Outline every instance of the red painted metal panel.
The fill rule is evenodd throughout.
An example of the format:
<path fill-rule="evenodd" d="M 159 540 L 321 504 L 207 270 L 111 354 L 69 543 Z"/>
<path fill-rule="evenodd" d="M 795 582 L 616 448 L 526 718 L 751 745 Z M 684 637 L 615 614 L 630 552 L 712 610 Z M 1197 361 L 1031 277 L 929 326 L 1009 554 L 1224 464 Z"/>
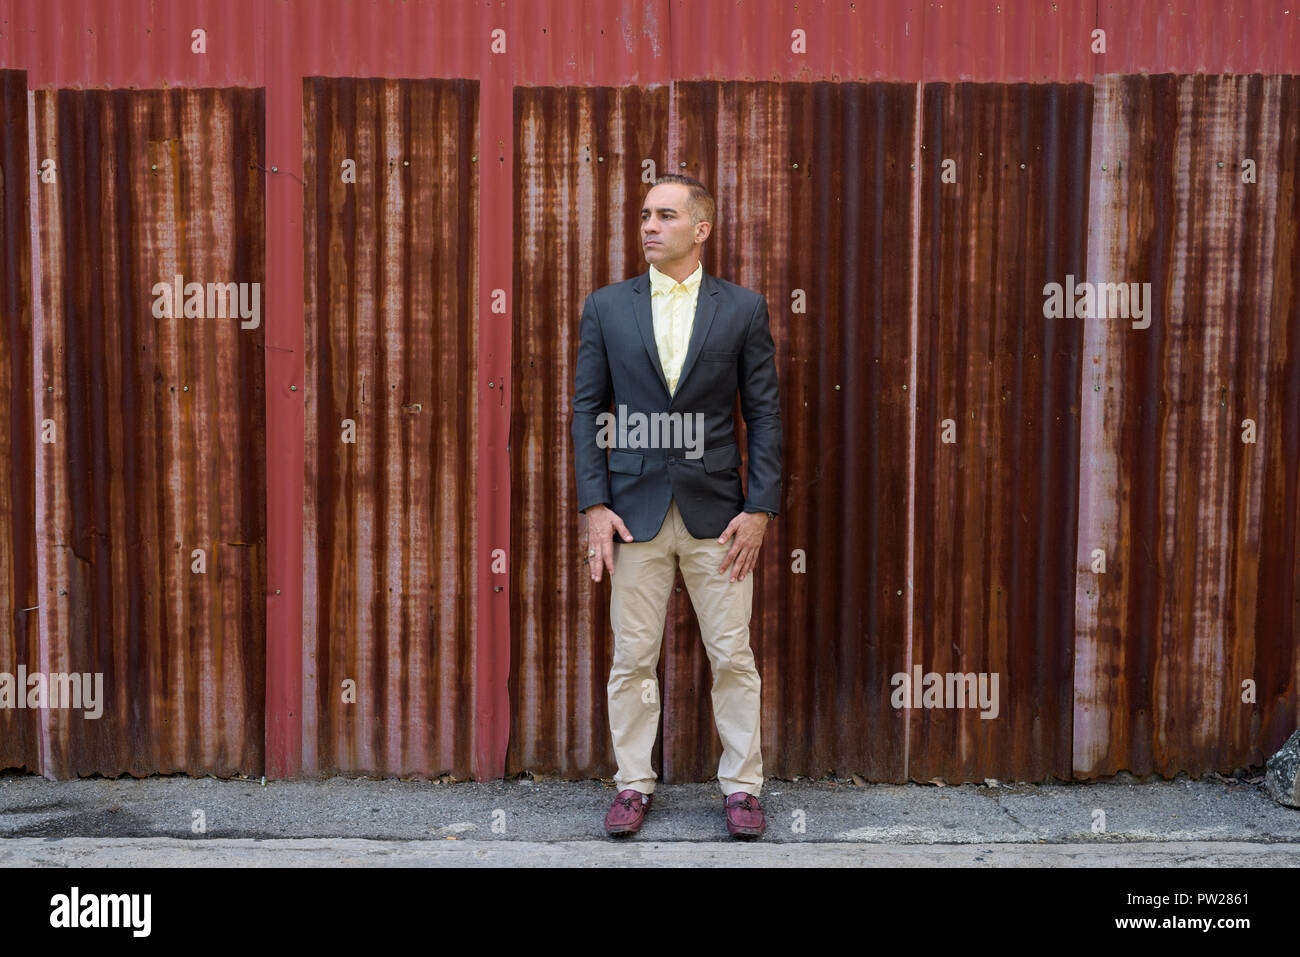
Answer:
<path fill-rule="evenodd" d="M 303 627 L 304 503 L 306 499 L 304 385 L 306 381 L 305 346 L 304 259 L 304 142 L 299 28 L 289 4 L 274 4 L 266 10 L 267 73 L 265 77 L 267 108 L 266 152 L 262 161 L 267 201 L 266 266 L 268 276 L 266 337 L 267 531 L 268 549 L 266 717 L 266 775 L 272 779 L 300 775 L 306 729 L 302 717 L 306 634 Z"/>
<path fill-rule="evenodd" d="M 5 0 L 0 6 L 0 65 L 24 63 L 31 89 L 55 89 L 262 86 L 264 53 L 263 20 L 278 3 L 267 0 L 46 0 Z"/>
<path fill-rule="evenodd" d="M 477 245 L 480 251 L 477 370 L 474 401 L 477 410 L 476 581 L 477 618 L 475 708 L 472 730 L 474 741 L 474 774 L 477 779 L 500 778 L 505 772 L 510 729 L 510 701 L 507 683 L 511 664 L 511 609 L 515 579 L 509 574 L 512 554 L 510 447 L 509 443 L 514 391 L 512 377 L 513 348 L 512 334 L 516 318 L 514 292 L 511 217 L 514 178 L 512 60 L 491 52 L 489 44 L 481 43 L 475 48 L 479 60 L 473 74 L 479 76 L 480 135 L 475 145 L 479 171 Z M 484 31 L 495 21 L 496 8 L 484 7 Z"/>
<path fill-rule="evenodd" d="M 174 0 L 161 4 L 149 0 L 6 0 L 0 4 L 0 67 L 26 68 L 32 88 L 115 86 L 256 86 L 291 64 L 304 76 L 475 77 L 503 68 L 521 85 L 661 84 L 683 79 L 804 81 L 829 80 L 1072 82 L 1115 73 L 1300 73 L 1300 11 L 1292 0 L 1148 0 L 1099 4 L 1088 0 L 924 0 L 899 4 L 846 0 L 561 0 L 508 4 L 479 0 Z M 206 30 L 206 53 L 193 52 L 193 30 Z M 1093 53 L 1096 29 L 1105 30 L 1105 53 Z"/>
<path fill-rule="evenodd" d="M 25 701 L 26 687 L 17 683 L 18 667 L 39 671 L 35 488 L 33 484 L 35 445 L 32 363 L 30 171 L 26 77 L 21 71 L 0 71 L 0 256 L 0 307 L 4 329 L 0 339 L 0 405 L 5 411 L 0 421 L 0 556 L 0 671 L 16 683 L 12 690 Z M 17 697 L 0 707 L 0 768 L 16 767 L 41 771 L 39 711 L 15 709 Z"/>

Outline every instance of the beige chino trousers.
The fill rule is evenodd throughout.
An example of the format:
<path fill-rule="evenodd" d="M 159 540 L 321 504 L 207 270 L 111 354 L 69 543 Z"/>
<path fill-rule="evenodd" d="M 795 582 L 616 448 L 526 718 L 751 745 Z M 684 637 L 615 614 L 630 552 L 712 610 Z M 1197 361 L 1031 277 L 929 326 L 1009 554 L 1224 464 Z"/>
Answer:
<path fill-rule="evenodd" d="M 758 797 L 763 783 L 760 732 L 761 684 L 748 638 L 753 600 L 753 571 L 742 581 L 730 582 L 734 563 L 723 573 L 717 572 L 735 539 L 720 544 L 716 538 L 696 539 L 688 532 L 674 499 L 658 534 L 651 541 L 627 543 L 614 536 L 611 617 L 615 646 L 607 692 L 612 739 L 618 768 L 615 779 L 618 790 L 633 789 L 649 795 L 655 790 L 656 774 L 650 762 L 661 710 L 657 671 L 676 563 L 680 565 L 713 673 L 712 698 L 715 723 L 723 748 L 717 778 L 725 796 L 742 790 Z"/>

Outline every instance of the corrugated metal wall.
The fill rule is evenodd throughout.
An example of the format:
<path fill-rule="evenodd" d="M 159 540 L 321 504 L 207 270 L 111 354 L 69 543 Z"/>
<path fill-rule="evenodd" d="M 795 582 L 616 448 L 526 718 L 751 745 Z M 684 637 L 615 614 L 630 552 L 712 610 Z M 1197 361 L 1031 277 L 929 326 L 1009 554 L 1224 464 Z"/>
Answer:
<path fill-rule="evenodd" d="M 1260 764 L 1296 726 L 1300 663 L 1296 645 L 1300 528 L 1300 285 L 1300 77 L 1109 77 L 1098 83 L 1091 167 L 1096 212 L 1089 244 L 1089 274 L 1152 282 L 1155 295 L 1150 329 L 1097 325 L 1088 329 L 1083 400 L 1087 467 L 1082 475 L 1074 754 L 1079 776 L 1103 775 L 1122 768 L 1168 774 Z M 1107 551 L 1106 575 L 1091 574 L 1091 551 Z M 1255 165 L 1255 182 L 1245 183 L 1247 159 Z"/>
<path fill-rule="evenodd" d="M 33 95 L 34 157 L 41 166 L 53 160 L 52 181 L 38 181 L 36 371 L 43 428 L 36 470 L 41 507 L 38 538 L 43 672 L 103 672 L 104 715 L 96 720 L 51 708 L 46 774 L 254 773 L 262 767 L 265 660 L 265 463 L 262 325 L 244 329 L 244 319 L 191 315 L 194 302 L 206 311 L 215 301 L 205 293 L 192 300 L 188 283 L 247 283 L 250 296 L 263 285 L 263 95 L 257 90 L 40 91 Z M 161 318 L 154 284 L 186 283 L 184 313 Z"/>
<path fill-rule="evenodd" d="M 644 192 L 645 159 L 658 163 L 668 148 L 668 88 L 517 88 L 514 101 L 515 157 L 514 304 L 511 430 L 511 579 L 517 583 L 511 601 L 511 730 L 507 769 L 611 778 L 616 769 L 609 740 L 606 689 L 613 648 L 608 625 L 608 585 L 594 585 L 583 564 L 569 559 L 584 552 L 585 530 L 577 514 L 570 432 L 578 317 L 587 292 L 635 273 L 642 258 L 636 232 L 627 228 L 631 209 Z M 561 211 L 590 210 L 593 216 L 572 216 Z"/>
<path fill-rule="evenodd" d="M 1039 780 L 1070 777 L 1071 657 L 1079 434 L 1078 401 L 1082 324 L 1043 319 L 1043 283 L 1084 272 L 1088 199 L 1087 167 L 1092 91 L 1087 85 L 928 84 L 924 90 L 924 127 L 918 167 L 922 182 L 918 262 L 917 348 L 913 639 L 910 666 L 924 673 L 997 673 L 1000 701 L 996 718 L 990 709 L 913 709 L 907 771 L 912 778 Z"/>
<path fill-rule="evenodd" d="M 472 223 L 477 201 L 475 84 L 464 81 L 400 81 L 309 78 L 304 85 L 307 362 L 307 478 L 304 629 L 304 724 L 314 732 L 304 740 L 304 771 L 323 774 L 342 772 L 397 776 L 471 773 L 475 615 L 473 584 L 476 408 L 468 398 L 476 371 L 476 243 Z"/>
<path fill-rule="evenodd" d="M 1117 771 L 1225 770 L 1263 760 L 1300 718 L 1300 660 L 1294 631 L 1300 572 L 1297 130 L 1300 12 L 1291 2 L 1056 3 L 1004 0 L 874 7 L 832 0 L 701 5 L 672 0 L 499 4 L 401 2 L 0 0 L 0 67 L 28 71 L 3 77 L 4 324 L 0 369 L 11 410 L 0 451 L 11 473 L 0 533 L 11 597 L 0 638 L 0 670 L 24 659 L 51 670 L 93 660 L 112 676 L 112 709 L 99 726 L 53 712 L 0 714 L 0 762 L 63 777 L 80 772 L 499 774 L 528 769 L 579 777 L 613 772 L 605 712 L 608 592 L 583 576 L 567 428 L 578 310 L 590 289 L 644 270 L 634 233 L 645 158 L 713 184 L 721 216 L 704 267 L 764 293 L 772 309 L 786 424 L 785 501 L 758 573 L 753 639 L 763 678 L 767 774 L 856 772 L 874 780 L 1087 777 Z M 680 578 L 665 634 L 662 769 L 669 780 L 708 778 L 717 764 L 706 664 Z M 153 321 L 138 285 L 169 265 L 268 280 L 256 333 Z M 1157 313 L 1150 329 L 1042 318 L 1042 283 L 1065 277 L 1153 282 Z M 891 707 L 891 679 L 916 667 L 1001 672 L 1001 714 Z M 217 543 L 203 587 L 181 559 L 206 539 Z M 338 177 L 345 150 L 360 155 L 356 185 Z M 45 156 L 57 161 L 58 184 L 35 178 Z M 1241 159 L 1258 162 L 1257 183 L 1240 183 Z M 346 417 L 358 420 L 358 445 L 340 441 Z M 39 441 L 43 418 L 58 428 L 53 448 Z M 1257 442 L 1240 441 L 1244 418 L 1257 422 Z"/>
<path fill-rule="evenodd" d="M 888 706 L 889 675 L 901 669 L 906 649 L 909 392 L 915 177 L 911 168 L 916 129 L 916 87 L 904 84 L 805 84 L 692 82 L 673 84 L 675 156 L 717 192 L 719 225 L 707 245 L 706 269 L 763 293 L 769 303 L 785 427 L 783 509 L 768 535 L 756 577 L 751 637 L 764 688 L 764 773 L 785 776 L 845 768 L 878 780 L 902 780 L 906 769 L 904 716 Z M 665 646 L 667 669 L 664 773 L 669 780 L 705 779 L 716 772 L 720 749 L 712 715 L 710 669 L 680 574 Z"/>
<path fill-rule="evenodd" d="M 16 675 L 20 666 L 33 671 L 39 670 L 39 626 L 36 572 L 36 523 L 34 475 L 35 446 L 32 374 L 32 327 L 28 112 L 26 75 L 20 71 L 0 70 L 0 249 L 4 258 L 0 268 L 0 306 L 3 310 L 3 333 L 0 337 L 0 406 L 6 411 L 0 422 L 0 561 L 0 673 Z M 0 767 L 17 767 L 40 771 L 41 711 L 4 708 L 0 710 Z"/>

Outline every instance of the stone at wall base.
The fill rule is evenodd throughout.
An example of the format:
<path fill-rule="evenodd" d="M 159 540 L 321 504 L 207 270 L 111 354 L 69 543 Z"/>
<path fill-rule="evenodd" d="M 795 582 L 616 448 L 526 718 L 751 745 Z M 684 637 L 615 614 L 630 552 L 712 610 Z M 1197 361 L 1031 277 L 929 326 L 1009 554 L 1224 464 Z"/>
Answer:
<path fill-rule="evenodd" d="M 1297 730 L 1268 761 L 1265 782 L 1269 794 L 1275 801 L 1286 806 L 1300 808 L 1300 730 Z"/>

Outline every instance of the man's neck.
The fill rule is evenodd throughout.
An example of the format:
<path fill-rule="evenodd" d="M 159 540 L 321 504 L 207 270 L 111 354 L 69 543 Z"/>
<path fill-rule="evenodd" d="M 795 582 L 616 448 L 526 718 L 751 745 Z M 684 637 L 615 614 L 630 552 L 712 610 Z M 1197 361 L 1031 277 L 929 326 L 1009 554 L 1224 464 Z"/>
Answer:
<path fill-rule="evenodd" d="M 675 282 L 682 283 L 695 272 L 700 263 L 698 257 L 691 262 L 684 264 L 674 264 L 670 265 L 655 263 L 654 267 L 660 272 L 672 278 Z"/>

